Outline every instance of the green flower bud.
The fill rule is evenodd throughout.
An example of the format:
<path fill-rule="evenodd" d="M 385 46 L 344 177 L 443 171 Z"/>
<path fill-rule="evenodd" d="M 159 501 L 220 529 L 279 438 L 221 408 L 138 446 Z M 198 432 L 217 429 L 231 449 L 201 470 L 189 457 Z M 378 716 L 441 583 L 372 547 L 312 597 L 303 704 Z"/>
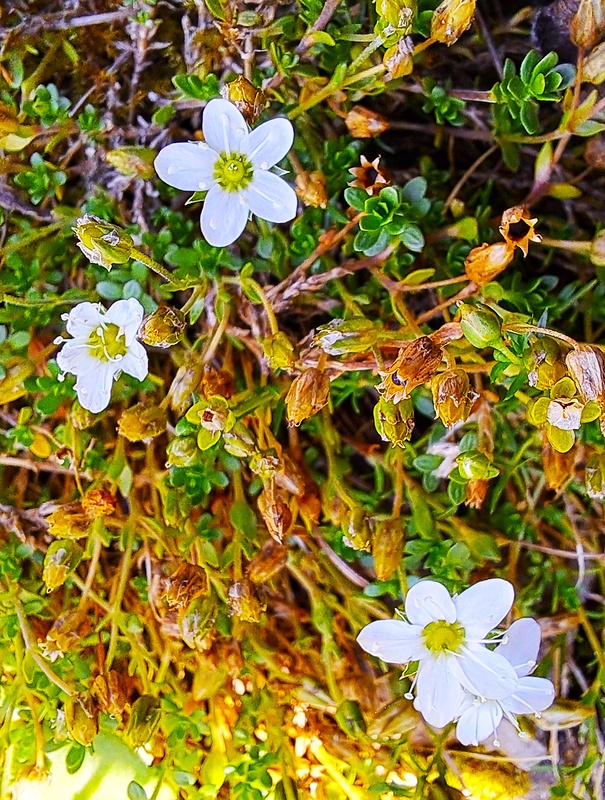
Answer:
<path fill-rule="evenodd" d="M 98 731 L 98 714 L 90 694 L 81 694 L 67 698 L 65 705 L 65 720 L 67 728 L 73 739 L 83 746 L 87 747 L 92 743 Z"/>
<path fill-rule="evenodd" d="M 376 429 L 382 439 L 403 448 L 405 442 L 409 441 L 414 427 L 414 417 L 412 401 L 408 398 L 396 403 L 381 397 L 374 409 L 374 420 Z"/>
<path fill-rule="evenodd" d="M 51 543 L 48 549 L 44 560 L 43 579 L 48 591 L 50 592 L 63 585 L 70 574 L 72 574 L 80 562 L 84 551 L 73 540 L 58 540 Z"/>
<path fill-rule="evenodd" d="M 144 318 L 138 332 L 138 338 L 144 343 L 148 345 L 163 348 L 167 348 L 176 344 L 181 340 L 187 324 L 185 316 L 179 309 L 175 309 L 165 306 L 161 306 L 153 313 Z"/>
<path fill-rule="evenodd" d="M 319 328 L 314 340 L 315 345 L 321 347 L 324 352 L 334 355 L 342 355 L 350 353 L 369 352 L 376 342 L 378 331 L 373 322 L 363 317 L 357 317 L 346 320 L 337 319 Z"/>
<path fill-rule="evenodd" d="M 475 450 L 470 450 L 463 453 L 456 459 L 461 477 L 467 481 L 480 479 L 487 480 L 498 475 L 499 470 L 493 466 L 487 456 L 482 452 Z"/>
<path fill-rule="evenodd" d="M 78 245 L 82 251 L 91 262 L 102 266 L 109 271 L 113 265 L 126 263 L 130 260 L 133 247 L 133 241 L 132 237 L 115 224 L 104 221 L 91 214 L 87 214 L 77 220 L 76 227 L 73 229 L 78 239 Z"/>
<path fill-rule="evenodd" d="M 296 358 L 294 347 L 287 336 L 283 332 L 279 331 L 277 333 L 261 341 L 262 343 L 263 351 L 269 363 L 270 369 L 291 369 L 294 365 Z"/>
<path fill-rule="evenodd" d="M 370 550 L 371 534 L 368 519 L 363 509 L 356 507 L 345 514 L 342 524 L 343 538 L 346 544 L 356 550 Z"/>
<path fill-rule="evenodd" d="M 493 312 L 488 309 L 475 307 L 463 304 L 460 308 L 461 319 L 460 324 L 464 335 L 473 346 L 479 348 L 483 348 L 496 345 L 501 342 L 501 324 L 498 318 Z"/>
<path fill-rule="evenodd" d="M 366 731 L 366 724 L 359 705 L 356 701 L 350 700 L 344 700 L 338 707 L 335 716 L 336 721 L 343 732 L 353 738 L 359 738 L 365 735 Z"/>
<path fill-rule="evenodd" d="M 136 748 L 144 745 L 150 740 L 160 722 L 160 699 L 149 695 L 142 695 L 133 704 L 130 718 L 126 732 L 126 738 L 132 747 Z"/>

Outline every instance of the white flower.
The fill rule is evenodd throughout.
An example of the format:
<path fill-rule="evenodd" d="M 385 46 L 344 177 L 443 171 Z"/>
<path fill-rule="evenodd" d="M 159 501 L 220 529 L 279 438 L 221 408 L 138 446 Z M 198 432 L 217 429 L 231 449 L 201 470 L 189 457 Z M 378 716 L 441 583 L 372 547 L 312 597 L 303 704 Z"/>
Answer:
<path fill-rule="evenodd" d="M 219 247 L 229 245 L 237 239 L 245 228 L 249 212 L 271 222 L 287 222 L 296 216 L 297 198 L 294 190 L 281 178 L 268 170 L 285 157 L 292 145 L 294 133 L 292 124 L 285 118 L 273 118 L 250 131 L 240 111 L 231 103 L 222 99 L 213 99 L 206 106 L 203 117 L 203 130 L 205 142 L 172 143 L 161 150 L 155 161 L 155 169 L 161 179 L 178 189 L 192 191 L 207 191 L 201 216 L 201 231 L 211 245 Z"/>
<path fill-rule="evenodd" d="M 518 677 L 518 684 L 512 693 L 504 698 L 487 700 L 478 697 L 468 696 L 456 728 L 456 736 L 463 745 L 475 745 L 492 735 L 496 736 L 496 731 L 504 716 L 519 730 L 516 720 L 516 714 L 538 714 L 552 704 L 554 697 L 554 686 L 550 680 L 529 675 L 535 666 L 540 643 L 540 627 L 534 619 L 523 618 L 512 624 L 507 632 L 505 641 L 496 648 L 495 652 L 506 658 L 514 669 Z M 494 745 L 499 747 L 499 742 L 494 738 Z"/>
<path fill-rule="evenodd" d="M 135 338 L 143 317 L 144 309 L 138 300 L 131 298 L 115 302 L 108 311 L 98 304 L 88 302 L 80 303 L 64 316 L 67 331 L 73 338 L 66 341 L 59 337 L 54 343 L 65 343 L 57 356 L 57 364 L 62 371 L 76 375 L 75 389 L 81 406 L 94 413 L 102 411 L 109 404 L 113 380 L 117 378 L 122 371 L 142 381 L 148 373 L 148 362 L 146 350 Z"/>
<path fill-rule="evenodd" d="M 427 454 L 432 455 L 438 455 L 443 457 L 443 461 L 439 465 L 432 473 L 436 478 L 448 478 L 450 474 L 457 466 L 457 458 L 460 454 L 460 447 L 458 443 L 453 443 L 442 439 L 430 445 L 427 449 Z"/>
<path fill-rule="evenodd" d="M 403 664 L 414 661 L 419 661 L 415 684 L 417 694 L 414 705 L 430 725 L 441 728 L 456 718 L 468 692 L 479 697 L 497 699 L 507 697 L 515 690 L 518 680 L 514 669 L 504 656 L 485 647 L 486 635 L 505 617 L 512 605 L 515 591 L 509 582 L 501 579 L 491 579 L 475 584 L 453 599 L 442 584 L 431 580 L 424 580 L 414 585 L 407 594 L 405 605 L 406 620 L 375 621 L 366 626 L 357 638 L 363 649 L 387 662 Z"/>

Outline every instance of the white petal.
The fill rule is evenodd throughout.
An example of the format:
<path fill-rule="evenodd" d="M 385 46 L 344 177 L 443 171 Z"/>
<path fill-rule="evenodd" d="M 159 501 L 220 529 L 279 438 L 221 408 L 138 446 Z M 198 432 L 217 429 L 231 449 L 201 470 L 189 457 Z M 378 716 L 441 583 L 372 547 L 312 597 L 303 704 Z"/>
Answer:
<path fill-rule="evenodd" d="M 112 385 L 114 376 L 119 368 L 111 364 L 102 364 L 97 361 L 97 367 L 85 373 L 78 375 L 75 387 L 79 402 L 82 407 L 94 413 L 98 413 L 106 408 L 110 402 Z"/>
<path fill-rule="evenodd" d="M 298 200 L 294 189 L 281 178 L 273 173 L 262 170 L 256 170 L 252 182 L 243 192 L 247 203 L 253 214 L 267 221 L 281 223 L 291 220 L 296 216 Z"/>
<path fill-rule="evenodd" d="M 467 645 L 462 648 L 462 652 L 456 659 L 457 667 L 460 671 L 459 676 L 460 681 L 465 688 L 473 694 L 486 699 L 499 699 L 507 697 L 515 691 L 519 680 L 512 666 L 503 656 L 480 645 Z"/>
<path fill-rule="evenodd" d="M 159 177 L 166 183 L 178 189 L 190 191 L 201 191 L 209 189 L 215 182 L 213 177 L 214 167 L 218 154 L 204 143 L 196 143 L 190 142 L 171 144 L 163 148 L 154 161 L 154 167 Z"/>
<path fill-rule="evenodd" d="M 226 246 L 234 242 L 242 233 L 247 222 L 249 210 L 242 193 L 225 192 L 216 184 L 207 194 L 201 216 L 201 230 L 208 243 L 216 247 Z"/>
<path fill-rule="evenodd" d="M 453 601 L 448 591 L 443 584 L 430 580 L 424 580 L 415 584 L 409 591 L 406 597 L 405 604 L 406 615 L 411 623 L 419 625 L 423 627 L 434 621 L 443 620 L 449 623 L 456 622 L 456 613 Z"/>
<path fill-rule="evenodd" d="M 540 644 L 541 633 L 539 624 L 533 618 L 522 618 L 513 623 L 506 632 L 506 641 L 498 646 L 495 651 L 506 658 L 511 664 L 520 678 L 531 672 L 536 663 Z"/>
<path fill-rule="evenodd" d="M 544 678 L 529 676 L 520 679 L 518 687 L 512 695 L 500 701 L 503 707 L 512 714 L 527 714 L 539 712 L 545 710 L 552 704 L 555 694 L 554 686 L 550 680 Z"/>
<path fill-rule="evenodd" d="M 84 302 L 73 307 L 69 313 L 66 325 L 66 329 L 69 334 L 75 338 L 87 338 L 97 325 L 98 326 L 102 319 L 102 313 L 98 304 L 94 304 L 89 302 Z"/>
<path fill-rule="evenodd" d="M 223 99 L 213 99 L 207 105 L 204 111 L 202 125 L 205 141 L 212 149 L 219 153 L 241 152 L 241 144 L 242 140 L 249 130 L 244 118 L 235 105 Z"/>
<path fill-rule="evenodd" d="M 119 368 L 124 372 L 136 378 L 140 381 L 144 380 L 148 373 L 148 359 L 146 350 L 140 342 L 134 341 L 129 347 L 128 351 L 121 361 L 118 362 Z"/>
<path fill-rule="evenodd" d="M 87 346 L 80 339 L 73 339 L 67 341 L 57 355 L 56 358 L 57 363 L 62 372 L 70 373 L 75 375 L 96 369 L 100 364 L 99 360 L 92 356 Z"/>
<path fill-rule="evenodd" d="M 514 599 L 514 589 L 511 583 L 503 579 L 495 578 L 479 582 L 468 588 L 454 599 L 458 620 L 466 630 L 467 638 L 482 639 L 489 632 L 498 625 L 510 610 Z"/>
<path fill-rule="evenodd" d="M 246 153 L 256 168 L 267 170 L 282 160 L 292 147 L 294 136 L 294 130 L 290 121 L 284 118 L 275 118 L 262 124 L 249 133 L 241 142 L 242 152 Z"/>
<path fill-rule="evenodd" d="M 367 652 L 389 663 L 403 664 L 423 658 L 429 654 L 422 641 L 421 634 L 421 628 L 401 620 L 379 620 L 371 623 L 363 628 L 357 638 L 359 645 Z"/>
<path fill-rule="evenodd" d="M 124 330 L 125 340 L 126 345 L 130 346 L 141 324 L 144 314 L 144 309 L 141 303 L 135 298 L 130 298 L 126 300 L 120 300 L 114 303 L 107 312 L 105 316 L 105 321 L 116 325 Z"/>
<path fill-rule="evenodd" d="M 416 686 L 417 695 L 413 705 L 422 715 L 427 723 L 440 729 L 456 718 L 465 697 L 462 687 L 450 669 L 450 663 L 451 657 L 441 656 L 436 659 L 430 658 L 423 660 L 419 668 Z"/>
<path fill-rule="evenodd" d="M 487 701 L 473 704 L 462 713 L 456 727 L 456 736 L 462 745 L 472 745 L 476 746 L 481 742 L 495 733 L 504 713 L 496 701 Z"/>

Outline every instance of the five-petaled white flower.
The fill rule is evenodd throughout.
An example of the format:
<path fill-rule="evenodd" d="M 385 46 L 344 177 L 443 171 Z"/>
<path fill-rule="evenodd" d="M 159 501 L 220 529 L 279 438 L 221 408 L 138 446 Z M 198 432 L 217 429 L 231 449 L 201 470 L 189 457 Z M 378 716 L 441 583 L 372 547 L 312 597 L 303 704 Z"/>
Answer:
<path fill-rule="evenodd" d="M 64 343 L 57 357 L 57 364 L 63 372 L 76 375 L 75 389 L 81 406 L 94 413 L 102 411 L 109 404 L 113 380 L 123 371 L 141 381 L 146 377 L 148 370 L 148 358 L 144 347 L 135 338 L 142 321 L 144 310 L 138 299 L 132 298 L 115 302 L 108 311 L 98 304 L 87 302 L 78 304 L 65 316 L 67 332 L 74 338 L 65 341 L 61 336 L 55 340 L 56 344 Z"/>
<path fill-rule="evenodd" d="M 498 625 L 511 608 L 515 591 L 508 581 L 496 578 L 477 583 L 453 598 L 442 584 L 431 580 L 420 581 L 409 590 L 405 603 L 406 620 L 383 620 L 370 623 L 359 634 L 358 641 L 363 649 L 387 662 L 403 664 L 418 660 L 418 670 L 415 678 L 416 696 L 414 705 L 428 723 L 440 729 L 456 718 L 468 692 L 481 698 L 498 699 L 508 697 L 515 691 L 518 681 L 517 674 L 505 656 L 486 647 L 486 635 Z"/>
<path fill-rule="evenodd" d="M 283 159 L 292 146 L 294 134 L 292 124 L 285 118 L 273 118 L 250 131 L 244 118 L 236 106 L 223 99 L 213 99 L 206 106 L 203 117 L 203 131 L 205 142 L 172 143 L 161 150 L 154 164 L 157 173 L 162 180 L 178 189 L 192 191 L 207 191 L 201 216 L 201 230 L 207 241 L 217 247 L 229 245 L 237 239 L 245 228 L 249 212 L 270 222 L 287 222 L 296 216 L 297 198 L 294 190 L 282 178 L 268 170 Z"/>
<path fill-rule="evenodd" d="M 456 736 L 463 745 L 477 745 L 493 734 L 496 738 L 496 731 L 504 716 L 519 730 L 515 715 L 530 714 L 538 715 L 552 704 L 554 697 L 554 686 L 550 680 L 529 675 L 536 664 L 540 641 L 540 628 L 537 622 L 530 618 L 523 618 L 513 623 L 507 631 L 505 641 L 493 651 L 506 658 L 514 669 L 518 677 L 517 686 L 511 694 L 504 698 L 487 700 L 479 697 L 468 695 L 462 707 L 456 730 Z M 494 738 L 494 745 L 499 747 L 499 742 Z"/>

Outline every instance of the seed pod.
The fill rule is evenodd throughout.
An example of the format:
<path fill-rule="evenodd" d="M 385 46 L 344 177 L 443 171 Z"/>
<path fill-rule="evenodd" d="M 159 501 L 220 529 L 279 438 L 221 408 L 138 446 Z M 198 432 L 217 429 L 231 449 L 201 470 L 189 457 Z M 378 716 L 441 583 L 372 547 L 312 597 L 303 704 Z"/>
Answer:
<path fill-rule="evenodd" d="M 376 387 L 385 400 L 397 403 L 408 398 L 412 390 L 430 380 L 434 375 L 442 359 L 443 350 L 427 336 L 421 336 L 408 344 L 400 350 L 397 357 L 389 369 L 380 373 L 384 380 Z"/>
<path fill-rule="evenodd" d="M 194 352 L 187 355 L 184 363 L 180 366 L 174 379 L 169 389 L 170 405 L 179 417 L 183 415 L 191 402 L 191 395 L 197 388 L 200 383 L 204 369 L 198 354 Z"/>
<path fill-rule="evenodd" d="M 345 118 L 345 124 L 350 134 L 355 138 L 369 138 L 376 137 L 383 133 L 388 129 L 389 125 L 388 121 L 382 116 L 364 107 L 356 105 L 348 113 Z"/>
<path fill-rule="evenodd" d="M 444 0 L 433 13 L 431 21 L 431 30 L 430 35 L 433 40 L 443 43 L 449 46 L 456 42 L 471 24 L 476 9 L 476 0 Z"/>
<path fill-rule="evenodd" d="M 315 368 L 309 368 L 296 377 L 290 387 L 286 397 L 286 415 L 290 426 L 298 426 L 306 419 L 313 415 L 327 404 L 329 397 L 330 381 L 329 377 L 325 372 Z"/>
<path fill-rule="evenodd" d="M 338 707 L 334 716 L 335 720 L 343 732 L 352 738 L 356 739 L 364 736 L 366 732 L 366 724 L 360 707 L 358 702 L 351 700 L 344 700 Z"/>
<path fill-rule="evenodd" d="M 412 401 L 408 398 L 396 404 L 381 397 L 374 408 L 374 420 L 376 429 L 383 441 L 388 441 L 402 448 L 405 443 L 410 440 L 414 425 L 414 415 Z"/>
<path fill-rule="evenodd" d="M 260 621 L 261 615 L 265 607 L 260 603 L 255 594 L 254 589 L 249 581 L 240 581 L 231 586 L 228 593 L 230 608 L 230 613 L 245 622 L 251 622 L 256 623 Z"/>
<path fill-rule="evenodd" d="M 247 572 L 247 577 L 255 584 L 262 584 L 267 582 L 281 571 L 286 564 L 288 551 L 286 547 L 282 545 L 274 539 L 268 539 L 264 544 L 259 553 L 253 558 L 248 567 Z"/>
<path fill-rule="evenodd" d="M 109 715 L 120 722 L 121 724 L 124 712 L 128 704 L 126 694 L 124 690 L 124 684 L 128 685 L 129 681 L 128 676 L 120 674 L 114 670 L 110 670 L 105 677 L 98 674 L 93 683 L 91 690 L 99 707 L 100 711 Z"/>
<path fill-rule="evenodd" d="M 292 527 L 293 523 L 293 515 L 288 505 L 284 500 L 281 493 L 276 488 L 273 482 L 270 482 L 258 496 L 258 508 L 261 514 L 269 532 L 274 539 L 281 543 Z"/>
<path fill-rule="evenodd" d="M 388 581 L 401 564 L 405 537 L 404 529 L 400 519 L 389 519 L 377 523 L 372 538 L 372 552 L 376 576 L 379 581 Z"/>
<path fill-rule="evenodd" d="M 103 489 L 95 489 L 87 491 L 82 499 L 82 507 L 85 513 L 92 519 L 102 518 L 110 516 L 114 514 L 116 509 L 116 497 L 108 491 Z"/>
<path fill-rule="evenodd" d="M 572 447 L 567 453 L 562 453 L 552 447 L 545 433 L 544 432 L 542 444 L 542 462 L 544 470 L 544 475 L 547 487 L 557 492 L 574 476 L 575 466 L 578 456 L 577 447 Z M 587 476 L 588 474 L 588 464 L 587 466 Z"/>
<path fill-rule="evenodd" d="M 473 404 L 478 396 L 470 387 L 468 375 L 463 369 L 455 368 L 435 376 L 432 382 L 432 392 L 436 415 L 446 427 L 450 427 L 456 423 L 465 421 L 470 414 Z"/>
<path fill-rule="evenodd" d="M 579 5 L 576 13 L 571 22 L 570 39 L 575 45 L 584 50 L 590 49 L 596 45 L 605 30 L 605 13 L 602 0 L 579 0 Z"/>
<path fill-rule="evenodd" d="M 73 229 L 78 239 L 78 246 L 91 262 L 102 266 L 109 271 L 113 265 L 126 263 L 130 260 L 133 247 L 133 238 L 118 226 L 100 219 L 92 214 L 87 214 L 77 220 L 76 227 Z"/>
<path fill-rule="evenodd" d="M 140 747 L 146 744 L 152 737 L 159 724 L 161 715 L 160 706 L 161 704 L 160 699 L 149 695 L 142 695 L 133 703 L 131 714 L 126 732 L 126 738 L 130 745 L 134 748 Z"/>
<path fill-rule="evenodd" d="M 74 541 L 68 540 L 57 540 L 52 542 L 48 549 L 44 559 L 43 580 L 48 591 L 51 592 L 64 584 L 66 580 L 75 570 L 79 564 L 83 554 L 83 550 Z"/>
<path fill-rule="evenodd" d="M 200 598 L 192 601 L 181 613 L 178 620 L 180 634 L 187 647 L 203 652 L 209 649 L 212 639 L 210 635 L 213 629 L 217 611 L 216 604 L 212 598 Z"/>
<path fill-rule="evenodd" d="M 343 534 L 343 539 L 348 546 L 356 550 L 363 550 L 370 551 L 372 537 L 368 519 L 363 509 L 356 507 L 347 512 L 344 517 L 342 526 Z"/>
<path fill-rule="evenodd" d="M 296 361 L 296 356 L 295 349 L 291 342 L 284 332 L 278 331 L 277 333 L 265 339 L 261 342 L 265 356 L 269 363 L 270 369 L 292 369 Z"/>
<path fill-rule="evenodd" d="M 468 278 L 479 286 L 484 286 L 505 270 L 513 259 L 515 246 L 506 242 L 500 242 L 490 245 L 484 244 L 470 251 L 465 261 L 465 271 Z"/>
<path fill-rule="evenodd" d="M 68 652 L 74 649 L 78 642 L 90 633 L 91 626 L 87 616 L 83 611 L 67 611 L 59 615 L 53 624 L 45 639 L 41 644 L 41 648 L 46 658 L 53 662 L 62 657 Z M 71 544 L 70 541 L 63 544 Z"/>
<path fill-rule="evenodd" d="M 473 346 L 481 349 L 489 346 L 493 346 L 501 342 L 501 324 L 497 316 L 490 310 L 462 304 L 459 309 L 461 316 L 460 324 L 465 337 Z"/>
<path fill-rule="evenodd" d="M 487 480 L 483 479 L 473 479 L 468 482 L 466 486 L 466 493 L 465 504 L 472 508 L 477 509 L 481 508 L 485 500 L 489 484 Z"/>
<path fill-rule="evenodd" d="M 605 81 L 605 41 L 596 47 L 591 52 L 586 58 L 584 62 L 584 67 L 582 71 L 582 80 L 598 85 Z"/>
<path fill-rule="evenodd" d="M 148 406 L 144 403 L 139 403 L 123 412 L 118 422 L 118 430 L 120 434 L 132 442 L 143 441 L 157 437 L 166 430 L 167 422 L 167 412 L 163 407 L 155 405 Z"/>
<path fill-rule="evenodd" d="M 328 199 L 325 176 L 319 171 L 315 170 L 310 172 L 304 171 L 297 174 L 295 179 L 296 193 L 302 201 L 304 205 L 316 208 L 327 208 Z"/>
<path fill-rule="evenodd" d="M 379 193 L 381 189 L 392 184 L 393 180 L 393 176 L 391 172 L 380 164 L 380 155 L 370 162 L 364 155 L 360 155 L 360 167 L 349 168 L 349 171 L 356 179 L 349 184 L 352 187 L 356 187 L 367 190 L 368 195 L 372 196 Z"/>
<path fill-rule="evenodd" d="M 539 243 L 543 238 L 535 232 L 535 225 L 539 219 L 531 217 L 527 209 L 523 206 L 516 206 L 508 209 L 503 212 L 499 229 L 501 234 L 507 243 L 520 248 L 525 256 L 527 256 L 530 241 Z"/>
<path fill-rule="evenodd" d="M 49 532 L 52 536 L 62 539 L 77 539 L 87 537 L 90 524 L 90 518 L 84 513 L 81 502 L 73 502 L 61 506 L 46 518 Z"/>
<path fill-rule="evenodd" d="M 602 403 L 605 399 L 605 359 L 600 350 L 589 345 L 579 344 L 566 355 L 565 362 L 568 370 L 584 403 L 595 401 Z"/>
<path fill-rule="evenodd" d="M 586 462 L 586 467 L 585 482 L 587 494 L 594 499 L 601 500 L 605 498 L 605 454 L 601 453 L 593 453 L 588 458 Z"/>
<path fill-rule="evenodd" d="M 257 88 L 252 83 L 242 76 L 239 76 L 232 81 L 226 84 L 221 90 L 221 96 L 235 105 L 242 114 L 249 125 L 254 125 L 258 120 L 267 104 L 267 99 L 265 94 L 262 90 Z"/>
<path fill-rule="evenodd" d="M 159 597 L 165 601 L 170 608 L 176 607 L 182 608 L 188 605 L 194 600 L 206 593 L 208 585 L 206 573 L 203 568 L 197 565 L 184 562 L 170 575 L 161 577 L 160 582 L 160 592 Z"/>
<path fill-rule="evenodd" d="M 167 348 L 176 344 L 180 341 L 187 326 L 186 317 L 180 310 L 161 305 L 156 311 L 145 317 L 138 331 L 138 338 L 147 345 L 162 348 Z"/>
<path fill-rule="evenodd" d="M 412 73 L 414 68 L 413 55 L 414 47 L 413 40 L 408 36 L 404 36 L 399 38 L 396 44 L 388 48 L 385 53 L 383 59 L 383 64 L 393 80 L 406 76 Z"/>
<path fill-rule="evenodd" d="M 89 693 L 72 696 L 68 698 L 65 704 L 65 720 L 68 731 L 74 740 L 83 746 L 88 747 L 93 741 L 98 732 L 98 712 Z"/>

